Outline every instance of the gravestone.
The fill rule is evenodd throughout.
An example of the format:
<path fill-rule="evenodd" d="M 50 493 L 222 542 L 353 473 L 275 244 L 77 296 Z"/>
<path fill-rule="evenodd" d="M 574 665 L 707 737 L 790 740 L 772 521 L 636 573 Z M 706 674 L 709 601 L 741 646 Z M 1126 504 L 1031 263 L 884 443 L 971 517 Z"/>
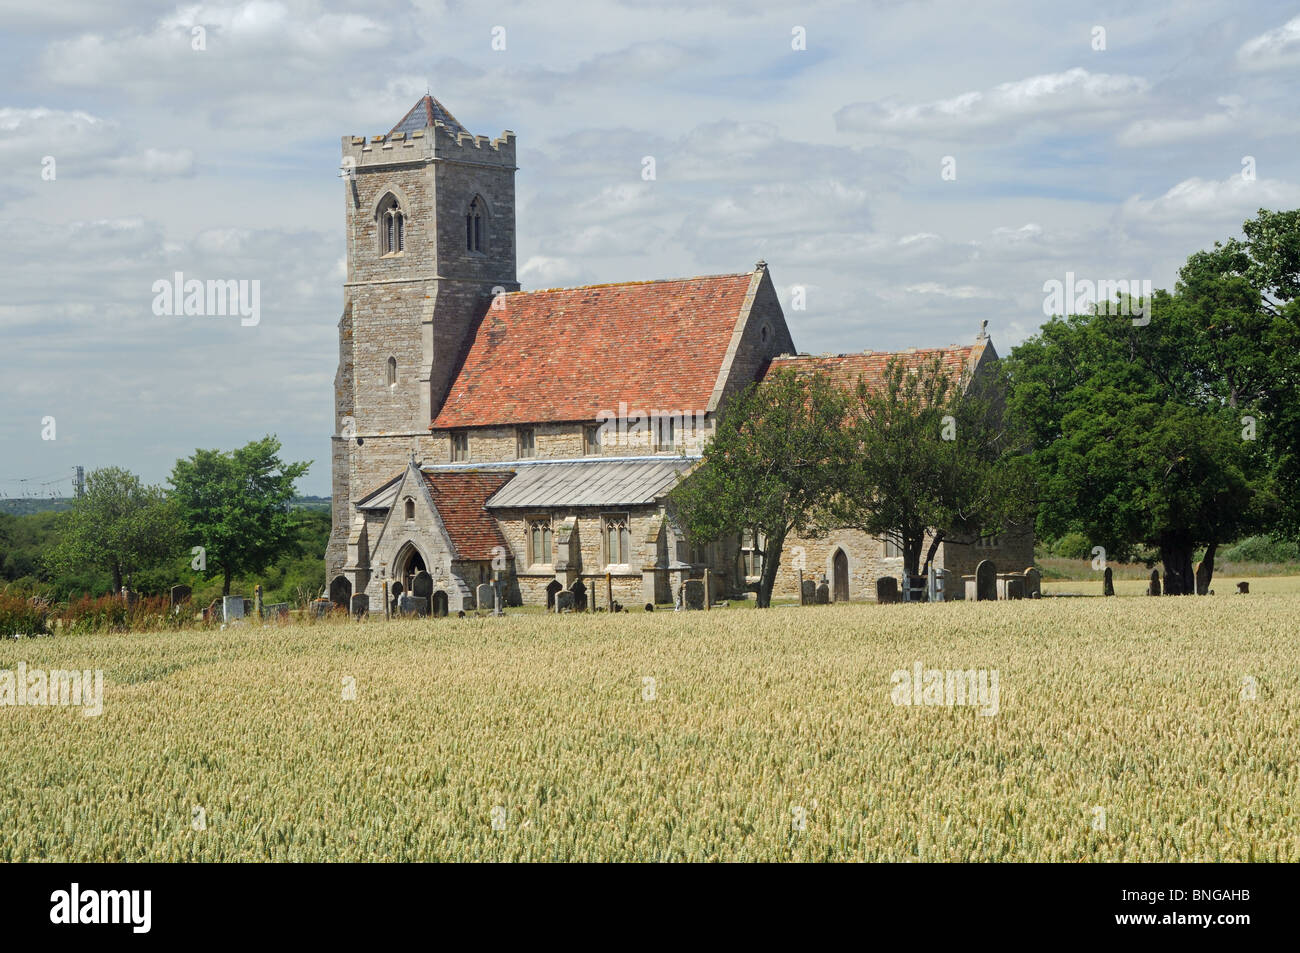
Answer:
<path fill-rule="evenodd" d="M 828 581 L 823 577 L 817 584 L 815 595 L 815 604 L 820 605 L 827 605 L 830 601 L 830 587 Z"/>
<path fill-rule="evenodd" d="M 684 607 L 689 610 L 700 610 L 704 608 L 704 583 L 702 579 L 688 579 L 683 584 L 683 591 Z"/>
<path fill-rule="evenodd" d="M 1158 570 L 1152 569 L 1150 576 L 1147 595 L 1152 596 L 1157 596 L 1161 595 L 1161 588 L 1160 575 Z"/>
<path fill-rule="evenodd" d="M 575 600 L 574 593 L 570 590 L 562 590 L 556 593 L 555 604 L 555 612 L 568 612 L 574 609 Z"/>
<path fill-rule="evenodd" d="M 964 593 L 964 599 L 967 601 L 977 601 L 977 578 L 973 575 L 963 575 L 961 578 L 963 583 Z"/>
<path fill-rule="evenodd" d="M 412 581 L 411 594 L 416 597 L 425 599 L 427 606 L 432 597 L 433 587 L 432 577 L 426 571 L 422 570 L 415 575 Z"/>
<path fill-rule="evenodd" d="M 170 607 L 177 608 L 190 600 L 192 593 L 191 587 L 184 585 L 178 585 L 172 587 L 170 591 Z"/>
<path fill-rule="evenodd" d="M 806 605 L 810 605 L 814 603 L 816 599 L 816 583 L 810 579 L 806 579 L 802 581 L 801 600 L 801 604 Z"/>
<path fill-rule="evenodd" d="M 226 596 L 222 598 L 222 621 L 229 622 L 235 619 L 241 619 L 245 617 L 245 604 L 246 600 L 241 596 Z"/>
<path fill-rule="evenodd" d="M 263 618 L 270 618 L 282 621 L 287 621 L 290 616 L 290 608 L 289 603 L 276 603 L 264 605 L 263 610 Z"/>
<path fill-rule="evenodd" d="M 443 618 L 448 616 L 449 608 L 449 600 L 446 592 L 442 590 L 438 590 L 433 594 L 432 601 L 432 615 L 436 618 Z M 462 609 L 459 615 L 463 617 L 464 613 Z"/>
<path fill-rule="evenodd" d="M 1025 580 L 1023 576 L 1019 575 L 1010 575 L 1001 580 L 1001 587 L 1003 591 L 1005 600 L 1017 600 L 1025 598 Z"/>
<path fill-rule="evenodd" d="M 489 610 L 493 608 L 494 604 L 494 591 L 492 585 L 487 583 L 482 583 L 477 586 L 475 591 L 476 607 L 481 610 Z"/>
<path fill-rule="evenodd" d="M 427 603 L 424 598 L 406 595 L 402 595 L 398 601 L 398 611 L 401 616 L 422 616 L 426 614 L 427 607 Z"/>
<path fill-rule="evenodd" d="M 369 596 L 365 593 L 360 593 L 351 597 L 349 610 L 352 617 L 359 619 L 366 617 L 369 611 Z"/>
<path fill-rule="evenodd" d="M 1211 568 L 1203 561 L 1196 563 L 1195 572 L 1196 595 L 1205 595 L 1208 593 L 1211 576 Z"/>
<path fill-rule="evenodd" d="M 577 580 L 571 587 L 574 599 L 573 606 L 574 611 L 583 612 L 587 611 L 588 605 L 587 587 L 581 580 Z"/>
<path fill-rule="evenodd" d="M 314 618 L 322 618 L 328 615 L 334 607 L 333 601 L 329 599 L 315 599 L 311 604 L 311 613 Z"/>
<path fill-rule="evenodd" d="M 1236 584 L 1238 594 L 1249 594 L 1249 581 L 1241 581 Z"/>
<path fill-rule="evenodd" d="M 1041 573 L 1034 567 L 1029 567 L 1024 572 L 1024 590 L 1025 598 L 1036 599 L 1041 598 Z"/>
<path fill-rule="evenodd" d="M 898 580 L 891 576 L 877 578 L 876 583 L 877 604 L 895 604 L 899 602 Z"/>
<path fill-rule="evenodd" d="M 1103 596 L 1115 596 L 1113 580 L 1113 571 L 1111 567 L 1107 567 L 1104 571 L 1103 586 Z"/>
<path fill-rule="evenodd" d="M 992 561 L 986 559 L 981 561 L 976 568 L 976 601 L 984 601 L 997 600 L 997 577 L 996 568 Z"/>

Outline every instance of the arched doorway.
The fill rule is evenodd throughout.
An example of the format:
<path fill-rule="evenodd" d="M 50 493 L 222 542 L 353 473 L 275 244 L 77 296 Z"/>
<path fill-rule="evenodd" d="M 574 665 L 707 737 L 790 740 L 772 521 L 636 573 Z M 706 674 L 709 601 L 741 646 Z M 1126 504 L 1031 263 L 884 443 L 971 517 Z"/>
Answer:
<path fill-rule="evenodd" d="M 838 602 L 849 602 L 849 582 L 848 559 L 844 550 L 841 548 L 836 550 L 832 562 L 832 571 L 833 583 L 832 587 L 833 601 Z"/>
<path fill-rule="evenodd" d="M 553 580 L 546 588 L 547 610 L 554 610 L 555 606 L 556 596 L 563 588 L 562 584 L 557 580 Z"/>
<path fill-rule="evenodd" d="M 345 575 L 339 575 L 334 578 L 329 587 L 329 597 L 332 604 L 337 607 L 341 607 L 348 610 L 352 593 L 352 585 Z"/>
<path fill-rule="evenodd" d="M 399 550 L 394 563 L 394 580 L 401 583 L 403 592 L 414 595 L 414 585 L 415 577 L 421 573 L 427 573 L 426 565 L 421 555 L 413 544 L 408 543 Z"/>

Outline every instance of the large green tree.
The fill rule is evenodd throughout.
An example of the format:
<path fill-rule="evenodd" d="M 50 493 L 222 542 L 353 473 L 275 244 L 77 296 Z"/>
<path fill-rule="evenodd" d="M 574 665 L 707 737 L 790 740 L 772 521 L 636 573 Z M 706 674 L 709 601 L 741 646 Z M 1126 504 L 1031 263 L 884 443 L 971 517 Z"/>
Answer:
<path fill-rule="evenodd" d="M 234 574 L 258 573 L 295 546 L 296 524 L 288 506 L 295 494 L 294 482 L 309 470 L 309 462 L 286 463 L 279 458 L 281 443 L 270 435 L 233 451 L 197 450 L 193 456 L 176 462 L 170 480 L 187 544 L 204 548 L 202 570 L 206 576 L 221 574 L 224 594 L 229 595 Z"/>
<path fill-rule="evenodd" d="M 181 540 L 175 508 L 160 487 L 144 485 L 137 475 L 116 466 L 93 470 L 87 474 L 85 492 L 60 519 L 62 532 L 59 541 L 47 556 L 47 566 L 52 573 L 82 576 L 87 568 L 103 569 L 111 575 L 114 592 L 119 591 L 132 573 L 158 564 L 178 554 Z"/>
<path fill-rule="evenodd" d="M 960 379 L 946 370 L 940 357 L 918 363 L 899 356 L 891 358 L 880 381 L 858 380 L 848 415 L 851 443 L 843 478 L 825 521 L 833 525 L 848 526 L 897 543 L 903 554 L 905 574 L 916 575 L 922 570 L 922 552 L 928 532 L 932 537 L 924 562 L 928 567 L 943 540 L 973 543 L 979 536 L 1032 520 L 1033 492 L 1023 436 L 1007 417 L 1001 372 L 996 365 L 985 367 L 975 379 Z"/>
<path fill-rule="evenodd" d="M 823 374 L 803 375 L 783 370 L 742 391 L 728 400 L 713 440 L 705 448 L 702 461 L 669 495 L 669 505 L 690 538 L 701 542 L 750 533 L 762 562 L 756 601 L 759 608 L 768 608 L 785 540 L 790 533 L 815 534 L 820 530 L 816 516 L 825 508 L 838 485 L 847 450 L 844 422 L 846 395 Z"/>
<path fill-rule="evenodd" d="M 1278 528 L 1286 513 L 1295 532 L 1295 504 L 1283 502 L 1300 490 L 1297 331 L 1296 291 L 1300 281 L 1300 213 L 1261 212 L 1243 227 L 1245 237 L 1190 256 L 1172 293 L 1156 292 L 1145 324 L 1098 307 L 1096 313 L 1053 318 L 1036 336 L 1014 350 L 1007 364 L 1014 382 L 1012 409 L 1032 430 L 1042 495 L 1038 530 L 1048 537 L 1078 530 L 1113 558 L 1129 558 L 1141 547 L 1157 548 L 1172 593 L 1194 593 L 1193 552 L 1204 545 L 1207 573 L 1212 574 L 1216 546 L 1248 531 Z"/>

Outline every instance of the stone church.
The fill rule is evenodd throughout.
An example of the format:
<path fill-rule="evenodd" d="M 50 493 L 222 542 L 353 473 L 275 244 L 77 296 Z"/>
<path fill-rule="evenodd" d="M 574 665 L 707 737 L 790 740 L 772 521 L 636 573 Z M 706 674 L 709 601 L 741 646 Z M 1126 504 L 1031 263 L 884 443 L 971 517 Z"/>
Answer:
<path fill-rule="evenodd" d="M 476 586 L 497 578 L 507 604 L 552 605 L 562 590 L 590 608 L 675 603 L 684 580 L 703 576 L 706 567 L 717 595 L 740 594 L 759 571 L 751 540 L 697 542 L 685 540 L 665 505 L 666 494 L 697 462 L 727 397 L 777 367 L 820 369 L 848 381 L 860 374 L 879 374 L 890 355 L 874 352 L 815 358 L 797 353 L 766 263 L 732 274 L 523 292 L 516 277 L 515 204 L 516 138 L 509 130 L 494 138 L 471 134 L 438 100 L 426 95 L 386 134 L 342 138 L 347 256 L 332 439 L 333 529 L 326 556 L 329 597 L 339 605 L 364 592 L 371 612 L 381 612 L 398 584 L 436 614 L 475 608 Z M 902 559 L 879 540 L 848 530 L 814 540 L 788 542 L 776 594 L 796 595 L 795 545 L 807 577 L 826 576 L 837 599 L 873 599 L 875 577 L 901 571 Z M 1022 568 L 1032 563 L 1032 539 L 989 540 L 987 548 L 942 543 L 938 564 L 968 573 L 984 553 Z M 983 336 L 974 345 L 942 351 L 952 369 L 972 374 L 997 355 Z M 937 352 L 913 351 L 918 362 Z"/>

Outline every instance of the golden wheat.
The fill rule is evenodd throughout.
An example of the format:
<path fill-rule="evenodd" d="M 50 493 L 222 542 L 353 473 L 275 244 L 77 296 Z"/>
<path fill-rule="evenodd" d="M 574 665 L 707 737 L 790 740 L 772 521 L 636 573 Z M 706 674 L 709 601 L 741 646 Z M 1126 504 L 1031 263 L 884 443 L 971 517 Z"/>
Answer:
<path fill-rule="evenodd" d="M 104 711 L 98 718 L 55 707 L 4 707 L 0 860 L 993 860 L 1300 861 L 1300 774 L 1294 752 L 1300 725 L 1299 595 L 1199 598 L 1082 599 L 920 606 L 859 605 L 710 612 L 322 624 L 196 632 L 27 639 L 0 644 L 0 667 L 104 669 Z M 920 661 L 928 668 L 998 670 L 999 712 L 989 717 L 972 707 L 900 706 L 891 702 L 891 674 Z"/>

